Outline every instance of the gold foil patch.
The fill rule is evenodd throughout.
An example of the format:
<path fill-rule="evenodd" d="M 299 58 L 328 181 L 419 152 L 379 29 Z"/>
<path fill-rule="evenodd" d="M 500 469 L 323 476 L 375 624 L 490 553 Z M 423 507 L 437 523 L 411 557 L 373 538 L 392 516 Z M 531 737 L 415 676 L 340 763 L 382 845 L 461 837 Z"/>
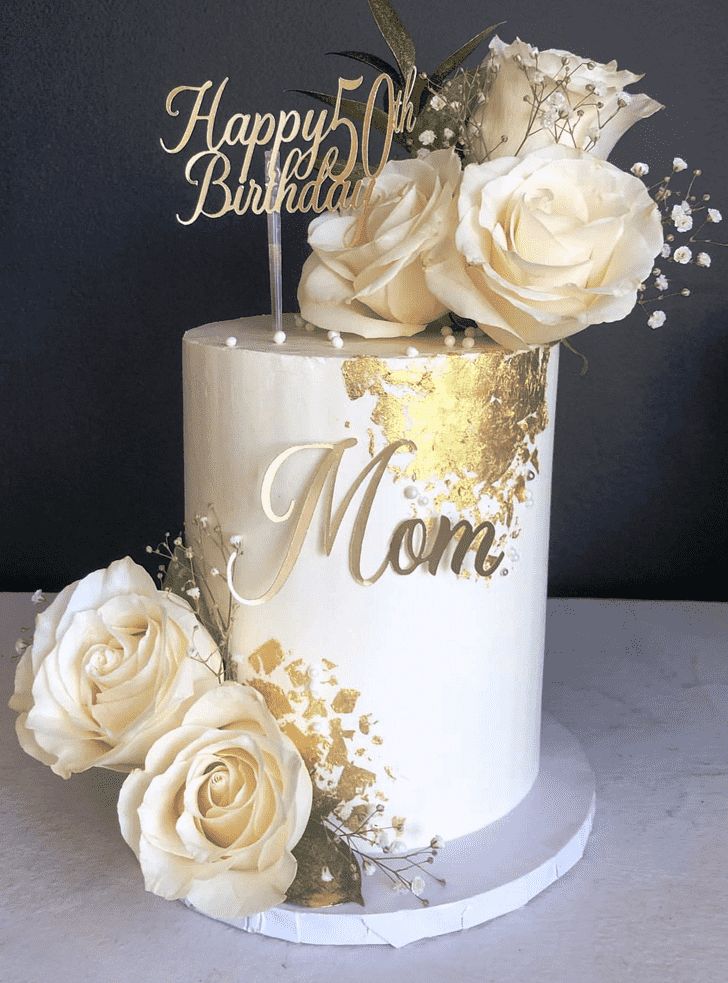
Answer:
<path fill-rule="evenodd" d="M 278 640 L 270 639 L 246 658 L 237 660 L 237 678 L 260 691 L 283 731 L 297 747 L 311 775 L 313 787 L 313 802 L 309 824 L 295 852 L 300 867 L 289 900 L 301 905 L 319 907 L 352 900 L 356 892 L 357 874 L 350 866 L 353 860 L 341 843 L 322 833 L 325 818 L 334 816 L 337 822 L 353 831 L 376 802 L 386 802 L 387 798 L 374 767 L 373 749 L 382 745 L 382 736 L 371 732 L 374 723 L 371 714 L 359 713 L 360 692 L 353 688 L 339 686 L 334 670 L 338 668 L 332 660 L 322 659 L 314 666 L 286 653 Z M 394 770 L 385 765 L 387 780 L 395 780 Z M 320 880 L 324 866 L 334 879 Z"/>
<path fill-rule="evenodd" d="M 511 354 L 497 347 L 469 355 L 438 355 L 401 367 L 373 357 L 361 356 L 346 360 L 341 370 L 349 399 L 374 398 L 371 417 L 379 438 L 369 443 L 370 454 L 397 440 L 411 440 L 418 449 L 406 466 L 389 465 L 389 470 L 399 478 L 418 482 L 438 510 L 449 506 L 453 515 L 478 523 L 490 520 L 501 532 L 494 546 L 502 546 L 508 534 L 516 536 L 515 503 L 527 500 L 526 477 L 538 472 L 539 462 L 535 439 L 547 426 L 546 388 L 549 348 L 544 347 Z"/>

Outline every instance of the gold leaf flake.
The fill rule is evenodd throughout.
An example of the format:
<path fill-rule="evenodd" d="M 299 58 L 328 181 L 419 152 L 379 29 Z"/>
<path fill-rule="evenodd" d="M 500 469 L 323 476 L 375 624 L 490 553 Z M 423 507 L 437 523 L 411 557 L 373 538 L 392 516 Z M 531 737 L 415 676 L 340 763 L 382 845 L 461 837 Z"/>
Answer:
<path fill-rule="evenodd" d="M 333 710 L 337 713 L 349 713 L 353 712 L 357 701 L 360 695 L 359 691 L 349 688 L 342 688 L 336 695 L 331 705 Z"/>
<path fill-rule="evenodd" d="M 279 642 L 275 639 L 271 639 L 265 643 L 249 656 L 248 661 L 254 672 L 269 675 L 285 660 L 285 654 Z"/>
<path fill-rule="evenodd" d="M 264 680 L 254 678 L 247 680 L 248 684 L 257 690 L 264 698 L 268 708 L 275 718 L 279 719 L 294 711 L 284 692 L 279 686 Z"/>

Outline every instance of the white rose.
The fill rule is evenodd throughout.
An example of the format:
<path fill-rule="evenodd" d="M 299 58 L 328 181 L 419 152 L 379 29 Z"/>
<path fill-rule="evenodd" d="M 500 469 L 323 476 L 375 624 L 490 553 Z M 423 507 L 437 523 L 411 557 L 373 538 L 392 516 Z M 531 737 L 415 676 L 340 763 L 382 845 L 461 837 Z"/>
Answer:
<path fill-rule="evenodd" d="M 574 334 L 591 324 L 621 320 L 635 307 L 639 283 L 648 276 L 663 242 L 660 213 L 641 181 L 605 161 L 562 147 L 554 147 L 520 158 L 510 157 L 465 168 L 458 206 L 460 219 L 455 238 L 455 248 L 445 244 L 433 256 L 426 272 L 429 288 L 454 313 L 477 322 L 481 329 L 504 347 L 515 349 L 551 342 Z"/>
<path fill-rule="evenodd" d="M 360 220 L 361 210 L 348 210 L 344 214 L 324 213 L 312 221 L 307 232 L 313 252 L 304 265 L 298 290 L 298 299 L 302 318 L 326 330 L 348 331 L 370 338 L 415 335 L 444 312 L 443 305 L 427 290 L 422 263 L 423 257 L 442 237 L 453 229 L 456 215 L 455 200 L 461 174 L 460 161 L 451 149 L 431 152 L 425 159 L 389 160 L 378 177 L 365 216 Z"/>
<path fill-rule="evenodd" d="M 139 859 L 147 890 L 169 900 L 187 898 L 198 910 L 215 917 L 240 917 L 264 911 L 283 901 L 298 869 L 292 852 L 305 830 L 311 810 L 312 786 L 305 764 L 292 742 L 282 733 L 256 689 L 229 681 L 204 694 L 187 712 L 180 726 L 159 739 L 149 752 L 143 770 L 134 771 L 124 782 L 117 807 L 122 835 Z"/>
<path fill-rule="evenodd" d="M 477 108 L 470 118 L 470 159 L 477 162 L 509 155 L 521 155 L 558 143 L 582 150 L 588 150 L 595 156 L 606 159 L 617 142 L 634 123 L 649 116 L 664 107 L 646 95 L 623 92 L 624 88 L 639 81 L 643 77 L 628 71 L 619 71 L 615 61 L 601 64 L 566 51 L 552 49 L 533 54 L 531 46 L 518 39 L 507 45 L 496 36 L 491 42 L 489 60 L 492 81 L 488 88 L 486 101 Z M 536 95 L 541 103 L 532 122 Z M 594 144 L 593 135 L 598 129 L 598 138 Z M 508 138 L 506 143 L 501 143 L 503 135 Z"/>
<path fill-rule="evenodd" d="M 146 571 L 127 557 L 66 587 L 37 618 L 33 642 L 18 664 L 10 707 L 19 712 L 15 728 L 22 748 L 64 778 L 97 765 L 125 772 L 141 764 L 155 739 L 178 723 L 187 708 L 206 690 L 219 684 L 215 674 L 221 666 L 215 643 L 184 601 L 158 589 Z"/>

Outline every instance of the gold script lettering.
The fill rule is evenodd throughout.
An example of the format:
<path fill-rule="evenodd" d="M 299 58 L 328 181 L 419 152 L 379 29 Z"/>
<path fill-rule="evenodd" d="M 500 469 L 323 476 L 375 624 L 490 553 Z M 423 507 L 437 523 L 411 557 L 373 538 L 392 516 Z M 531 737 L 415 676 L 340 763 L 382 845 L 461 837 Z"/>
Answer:
<path fill-rule="evenodd" d="M 391 458 L 403 448 L 413 452 L 416 448 L 412 441 L 402 440 L 393 442 L 376 455 L 359 474 L 334 513 L 333 502 L 336 479 L 344 451 L 357 444 L 356 438 L 350 438 L 334 443 L 317 443 L 290 447 L 275 458 L 264 475 L 261 493 L 262 506 L 266 516 L 272 521 L 278 523 L 288 521 L 296 510 L 296 503 L 294 499 L 283 514 L 276 513 L 272 504 L 271 495 L 275 479 L 282 465 L 292 456 L 302 451 L 321 448 L 327 451 L 312 478 L 303 498 L 284 559 L 270 587 L 258 598 L 245 598 L 238 593 L 234 584 L 234 572 L 238 554 L 231 554 L 227 568 L 227 579 L 230 592 L 238 603 L 253 606 L 265 603 L 278 593 L 287 580 L 299 556 L 319 501 L 324 493 L 324 548 L 326 555 L 330 555 L 343 519 L 353 498 L 367 477 L 371 476 L 355 518 L 349 548 L 349 566 L 354 580 L 365 586 L 375 583 L 383 574 L 389 562 L 388 556 L 370 577 L 365 577 L 361 570 L 361 555 L 365 533 L 377 491 Z"/>
<path fill-rule="evenodd" d="M 179 85 L 169 92 L 164 106 L 169 117 L 181 117 L 182 129 L 176 142 L 159 141 L 164 152 L 173 155 L 188 151 L 194 138 L 203 134 L 205 148 L 191 155 L 184 170 L 187 182 L 197 188 L 197 199 L 188 218 L 176 217 L 182 225 L 191 225 L 201 216 L 215 220 L 230 213 L 242 215 L 249 211 L 258 214 L 285 211 L 290 213 L 321 212 L 330 208 L 367 207 L 374 183 L 388 161 L 394 136 L 413 131 L 415 118 L 412 100 L 418 71 L 413 67 L 398 92 L 386 72 L 377 76 L 370 87 L 361 119 L 361 134 L 345 110 L 349 96 L 362 88 L 363 76 L 353 79 L 339 78 L 331 112 L 283 110 L 277 114 L 228 112 L 221 107 L 229 80 L 226 76 L 216 87 L 211 79 L 199 85 Z M 255 154 L 268 147 L 273 160 L 280 158 L 280 180 L 277 193 L 273 194 L 274 182 L 267 180 L 263 191 L 251 175 Z M 383 145 L 375 168 L 370 160 L 370 134 L 375 112 L 386 118 Z M 359 159 L 365 176 L 354 180 L 354 170 Z M 331 135 L 339 138 L 335 147 L 324 145 Z M 383 92 L 384 110 L 375 105 Z M 291 145 L 297 140 L 303 143 L 304 150 Z M 239 156 L 234 167 L 229 154 Z"/>

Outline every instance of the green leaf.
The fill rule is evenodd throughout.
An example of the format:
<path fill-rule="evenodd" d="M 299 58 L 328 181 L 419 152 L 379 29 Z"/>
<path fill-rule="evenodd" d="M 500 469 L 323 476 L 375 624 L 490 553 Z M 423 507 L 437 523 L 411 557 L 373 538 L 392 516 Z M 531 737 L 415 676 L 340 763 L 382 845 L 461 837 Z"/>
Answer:
<path fill-rule="evenodd" d="M 490 26 L 473 37 L 447 58 L 434 70 L 430 77 L 433 85 L 438 86 L 463 63 L 478 46 L 504 22 L 501 22 Z"/>
<path fill-rule="evenodd" d="M 343 114 L 354 120 L 363 121 L 367 107 L 365 103 L 348 99 L 340 99 L 340 107 Z M 294 89 L 288 90 L 309 96 L 322 102 L 332 107 L 336 105 L 336 98 L 331 95 L 311 90 Z M 386 132 L 388 125 L 388 115 L 378 107 L 374 107 L 372 115 L 372 125 L 381 131 Z M 397 143 L 405 144 L 402 134 L 394 133 L 393 138 Z"/>
<path fill-rule="evenodd" d="M 404 84 L 404 79 L 400 71 L 385 60 L 375 55 L 357 51 L 338 51 L 327 53 L 352 59 L 368 65 L 377 71 L 388 75 L 397 83 L 401 86 Z"/>
<path fill-rule="evenodd" d="M 370 9 L 384 39 L 394 56 L 404 77 L 408 75 L 411 69 L 416 63 L 416 55 L 414 42 L 404 27 L 398 15 L 388 0 L 369 0 Z"/>

